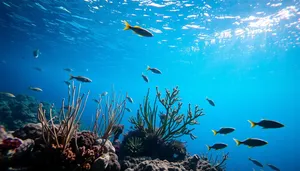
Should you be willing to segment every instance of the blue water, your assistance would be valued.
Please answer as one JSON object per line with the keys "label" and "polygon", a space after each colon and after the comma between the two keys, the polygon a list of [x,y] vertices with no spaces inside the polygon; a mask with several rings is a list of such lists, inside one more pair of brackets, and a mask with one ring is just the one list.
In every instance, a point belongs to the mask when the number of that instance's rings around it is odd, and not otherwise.
{"label": "blue water", "polygon": [[[39,0],[35,1],[23,0],[17,2],[13,0],[5,0],[0,2],[0,92],[31,95],[42,101],[53,102],[58,107],[67,94],[67,87],[63,81],[69,79],[69,74],[62,68],[73,68],[73,75],[83,75],[93,79],[92,83],[83,84],[82,92],[92,91],[83,118],[83,122],[88,125],[97,105],[91,100],[104,91],[110,91],[113,84],[116,91],[124,93],[128,92],[134,100],[134,104],[127,105],[132,109],[133,113],[126,113],[122,122],[128,132],[130,125],[126,119],[134,115],[148,88],[152,89],[150,98],[154,99],[156,85],[163,91],[166,88],[171,89],[178,84],[184,105],[184,112],[188,103],[197,104],[204,109],[206,115],[201,117],[194,133],[198,138],[192,141],[187,136],[180,139],[187,142],[188,151],[192,154],[202,154],[207,152],[206,144],[211,145],[217,142],[227,143],[228,147],[222,151],[212,152],[213,156],[228,152],[230,159],[227,163],[227,171],[260,170],[248,160],[248,156],[264,163],[270,163],[285,171],[298,171],[300,167],[297,163],[300,153],[298,148],[299,138],[300,92],[300,19],[300,1],[292,0],[286,2],[278,0],[266,1],[215,0],[211,1],[176,1],[172,0],[158,1],[145,0],[123,1],[55,1]],[[273,130],[264,130],[259,127],[251,128],[247,120],[258,121],[263,118],[280,121],[286,127]],[[149,29],[155,36],[151,38],[139,37],[131,31],[123,31],[124,25],[121,20]],[[241,140],[252,137],[267,140],[269,145],[256,148],[248,148],[244,146],[236,146],[233,137]],[[218,129],[227,126],[234,127],[237,131],[225,136],[213,136],[212,129]],[[158,68],[162,71],[163,75],[156,75],[146,71],[146,65]],[[33,92],[28,89],[29,86],[41,87],[44,92]],[[40,49],[42,54],[36,60],[32,54],[34,49]],[[206,95],[215,101],[216,107],[210,106],[205,99]],[[150,83],[145,83],[141,76],[142,72],[149,77]],[[32,67],[40,67],[44,71],[38,72]],[[271,170],[266,165],[264,170]]]}

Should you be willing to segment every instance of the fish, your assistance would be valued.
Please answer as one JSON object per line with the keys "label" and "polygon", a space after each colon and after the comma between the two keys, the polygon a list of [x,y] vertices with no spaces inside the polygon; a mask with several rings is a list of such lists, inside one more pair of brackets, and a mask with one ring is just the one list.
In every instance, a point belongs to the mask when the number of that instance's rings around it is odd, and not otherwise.
{"label": "fish", "polygon": [[15,98],[15,95],[11,93],[7,92],[0,92],[0,94],[4,95],[8,97]]}
{"label": "fish", "polygon": [[256,160],[249,157],[248,159],[256,165],[260,167],[263,167],[263,165],[259,162]]}
{"label": "fish", "polygon": [[251,124],[251,128],[255,127],[257,125],[263,127],[263,129],[277,128],[281,128],[285,126],[284,125],[276,121],[263,119],[262,120],[258,122],[254,122],[250,120],[247,121]]}
{"label": "fish", "polygon": [[242,144],[247,145],[249,148],[261,146],[263,146],[267,144],[268,144],[268,142],[264,140],[256,138],[249,138],[243,141],[240,141],[234,138],[233,139],[236,143],[238,147],[241,143]]}
{"label": "fish", "polygon": [[70,75],[70,80],[75,79],[78,81],[85,82],[91,82],[93,81],[89,78],[84,76],[76,76]]}
{"label": "fish", "polygon": [[155,68],[152,68],[149,66],[148,65],[146,70],[148,71],[149,70],[156,74],[162,74],[162,73],[159,69]]}
{"label": "fish", "polygon": [[29,89],[37,92],[42,92],[43,90],[41,88],[37,87],[29,87]]}
{"label": "fish", "polygon": [[99,100],[95,99],[93,99],[93,101],[99,104],[101,102]]}
{"label": "fish", "polygon": [[133,111],[129,108],[125,108],[126,111],[131,112]]}
{"label": "fish", "polygon": [[67,86],[70,86],[72,84],[68,81],[64,81]]}
{"label": "fish", "polygon": [[210,99],[207,97],[206,98],[206,99],[209,103],[211,106],[215,106],[215,105],[214,101]]}
{"label": "fish", "polygon": [[221,134],[225,134],[225,135],[230,133],[234,131],[236,129],[234,128],[228,127],[224,127],[218,130],[219,131],[213,130],[211,131],[215,134],[213,135]]}
{"label": "fish", "polygon": [[40,53],[39,49],[37,49],[33,51],[33,54],[34,58],[38,58],[41,53]]}
{"label": "fish", "polygon": [[193,140],[197,139],[197,136],[193,135],[195,134],[189,133],[190,138]]}
{"label": "fish", "polygon": [[73,72],[74,70],[70,68],[66,68],[62,69],[68,72]]}
{"label": "fish", "polygon": [[127,95],[126,96],[127,100],[131,103],[133,103],[134,102],[132,98]]}
{"label": "fish", "polygon": [[138,26],[131,26],[128,22],[124,21],[125,26],[124,30],[130,30],[128,29],[132,30],[132,31],[140,36],[145,37],[153,37],[153,35],[149,30],[142,28]]}
{"label": "fish", "polygon": [[146,76],[142,73],[142,77],[144,80],[144,81],[148,83],[149,81],[148,77]]}
{"label": "fish", "polygon": [[275,166],[271,164],[267,164],[271,169],[276,171],[280,171],[280,169]]}
{"label": "fish", "polygon": [[222,143],[217,143],[211,146],[207,145],[208,150],[215,149],[215,150],[219,150],[227,147],[229,145]]}
{"label": "fish", "polygon": [[105,91],[106,92],[101,93],[100,96],[105,96],[109,93]]}
{"label": "fish", "polygon": [[33,69],[38,70],[36,71],[42,72],[43,70],[41,68],[37,67],[33,67]]}

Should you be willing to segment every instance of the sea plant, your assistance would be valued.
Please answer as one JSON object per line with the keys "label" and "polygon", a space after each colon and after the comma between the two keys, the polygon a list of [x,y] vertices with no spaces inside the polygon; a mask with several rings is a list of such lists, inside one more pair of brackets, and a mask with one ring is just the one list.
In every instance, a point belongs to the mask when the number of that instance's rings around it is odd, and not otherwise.
{"label": "sea plant", "polygon": [[225,154],[223,154],[221,159],[219,159],[219,156],[216,156],[214,159],[211,153],[210,156],[208,153],[200,155],[200,159],[208,162],[218,171],[222,171],[226,170],[226,161],[227,161],[229,156],[229,152]]}
{"label": "sea plant", "polygon": [[[186,114],[181,113],[181,109],[183,104],[179,96],[180,90],[176,86],[171,93],[167,88],[165,97],[162,97],[161,93],[156,86],[156,96],[152,106],[149,100],[150,89],[149,88],[142,105],[141,103],[136,117],[130,117],[129,122],[133,124],[135,128],[139,130],[148,134],[154,134],[158,137],[163,141],[167,141],[178,138],[184,135],[189,135],[193,139],[197,138],[191,132],[195,129],[187,127],[198,124],[197,118],[204,115],[203,110],[196,105],[193,111],[191,104],[188,104],[188,109]],[[160,111],[160,115],[158,117],[158,109],[157,100],[163,107],[165,111]],[[160,122],[156,119],[159,118]]]}
{"label": "sea plant", "polygon": [[125,147],[126,149],[130,154],[130,156],[134,157],[139,155],[144,150],[143,147],[143,140],[141,138],[137,137],[131,137],[131,139],[130,137],[126,143]]}
{"label": "sea plant", "polygon": [[[166,159],[170,161],[174,161],[183,160],[186,156],[186,149],[185,144],[177,140],[176,139],[185,135],[189,135],[192,140],[196,139],[196,136],[191,133],[195,128],[190,127],[199,123],[196,121],[199,117],[204,115],[203,110],[197,106],[193,107],[189,103],[187,107],[187,113],[185,114],[181,111],[183,104],[179,95],[180,90],[176,87],[171,91],[167,89],[165,91],[165,95],[164,97],[156,86],[156,93],[153,103],[150,102],[150,90],[149,88],[142,104],[140,104],[136,117],[130,117],[129,121],[133,126],[133,130],[124,136],[123,147],[126,147],[127,142],[133,137],[140,137],[143,141],[143,152],[139,155],[147,156],[155,158]],[[130,155],[131,152],[123,148],[122,156]],[[155,149],[157,150],[150,150]]]}
{"label": "sea plant", "polygon": [[[42,133],[44,142],[49,146],[54,145],[57,147],[61,146],[64,151],[71,140],[76,134],[78,130],[78,124],[85,108],[89,93],[89,91],[86,96],[84,94],[80,95],[81,83],[79,86],[76,95],[76,88],[73,81],[72,86],[69,86],[68,93],[68,99],[67,106],[65,106],[65,99],[62,100],[62,106],[58,116],[53,116],[53,109],[54,105],[52,105],[49,111],[50,119],[48,120],[46,116],[46,111],[43,107],[43,105],[41,102],[38,109],[38,119],[42,125]],[[56,119],[58,124],[54,124]],[[78,152],[78,147],[76,149]]]}

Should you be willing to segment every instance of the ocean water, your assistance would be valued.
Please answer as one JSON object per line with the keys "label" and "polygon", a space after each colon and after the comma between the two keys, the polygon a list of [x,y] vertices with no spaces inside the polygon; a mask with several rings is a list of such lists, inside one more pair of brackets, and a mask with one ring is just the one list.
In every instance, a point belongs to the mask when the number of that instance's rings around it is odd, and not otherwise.
{"label": "ocean water", "polygon": [[[154,99],[156,85],[162,91],[166,88],[170,89],[179,85],[181,99],[184,103],[183,112],[187,109],[188,103],[197,104],[204,109],[206,115],[199,118],[200,125],[196,125],[194,133],[198,138],[193,140],[182,136],[181,141],[187,141],[187,147],[190,154],[203,154],[208,152],[206,145],[222,142],[229,145],[223,150],[210,152],[216,156],[229,151],[227,170],[234,171],[261,170],[247,159],[249,157],[259,160],[264,164],[270,163],[285,171],[300,171],[299,158],[300,84],[300,2],[296,0],[255,0],[251,1],[233,0],[187,1],[171,0],[121,0],[117,1],[109,0],[56,0],[51,1],[47,0],[2,0],[0,4],[0,91],[34,96],[41,101],[49,101],[60,107],[61,99],[67,96],[67,87],[63,81],[69,79],[69,73],[62,68],[73,68],[73,75],[82,75],[91,78],[94,82],[82,84],[82,92],[90,91],[90,97],[82,120],[83,124],[89,124],[97,104],[91,100],[104,91],[111,92],[112,84],[117,92],[127,93],[134,99],[134,103],[127,106],[132,109],[132,113],[126,113],[122,122],[125,126],[125,131],[129,131],[128,117],[134,116],[149,87],[150,91],[150,99]],[[249,119],[255,121],[262,119],[276,120],[284,124],[284,128],[268,130],[261,129],[260,127],[250,128]],[[266,146],[254,148],[236,145],[232,138],[242,140],[249,138],[259,138],[269,141]],[[139,37],[131,31],[124,31],[123,21],[146,28],[153,33],[154,37]],[[237,128],[233,133],[225,136],[220,135],[214,136],[211,130],[226,126]],[[147,65],[158,68],[163,72],[160,76],[146,71]],[[43,92],[29,91],[28,86],[36,86],[42,88]],[[207,97],[213,99],[217,106],[210,106],[205,99]],[[39,49],[41,53],[37,59],[33,57],[34,49]],[[141,76],[142,72],[151,80],[147,84]],[[36,71],[34,67],[42,68],[42,72]],[[264,170],[271,170],[266,165]]]}

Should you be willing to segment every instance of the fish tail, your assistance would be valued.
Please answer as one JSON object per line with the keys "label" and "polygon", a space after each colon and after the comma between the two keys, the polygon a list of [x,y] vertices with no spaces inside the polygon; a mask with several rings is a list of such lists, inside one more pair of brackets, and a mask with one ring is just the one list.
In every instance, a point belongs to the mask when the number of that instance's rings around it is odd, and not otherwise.
{"label": "fish tail", "polygon": [[151,67],[148,65],[147,64],[147,69],[145,70],[150,70]]}
{"label": "fish tail", "polygon": [[258,124],[250,120],[247,121],[251,124],[251,128],[255,127],[255,126]]}
{"label": "fish tail", "polygon": [[234,138],[233,139],[236,143],[236,144],[238,147],[241,143],[242,142]]}
{"label": "fish tail", "polygon": [[124,21],[125,26],[124,30],[129,30],[131,28],[130,24],[126,21]]}
{"label": "fish tail", "polygon": [[211,147],[208,145],[206,145],[209,151],[210,149],[211,151]]}
{"label": "fish tail", "polygon": [[212,130],[212,132],[214,133],[214,137],[217,133],[217,131],[216,130]]}
{"label": "fish tail", "polygon": [[72,80],[74,77],[74,76],[70,74],[70,79],[68,80]]}

